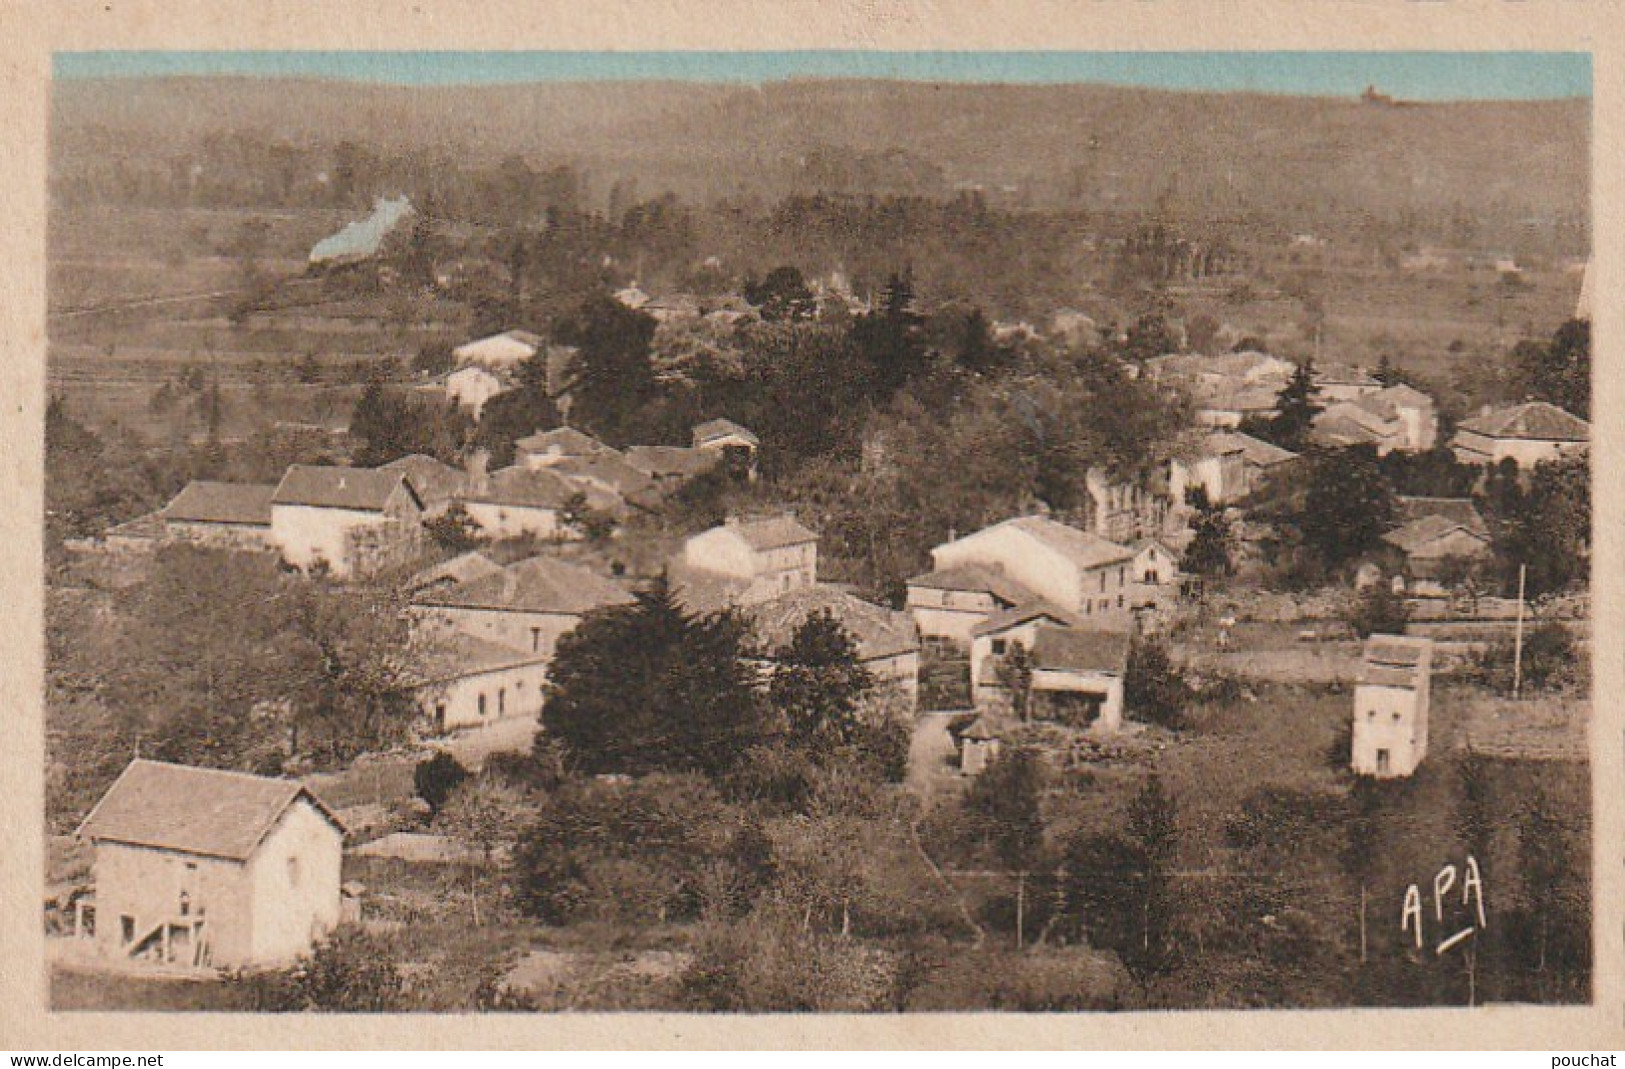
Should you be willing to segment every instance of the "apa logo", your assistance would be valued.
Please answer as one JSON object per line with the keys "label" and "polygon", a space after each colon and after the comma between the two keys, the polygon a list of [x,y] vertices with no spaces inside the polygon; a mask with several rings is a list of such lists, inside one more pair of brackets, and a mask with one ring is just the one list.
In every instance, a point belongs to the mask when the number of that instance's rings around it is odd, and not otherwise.
{"label": "apa logo", "polygon": [[[1464,920],[1474,922],[1437,941],[1435,954],[1440,956],[1487,926],[1484,902],[1483,879],[1476,859],[1469,854],[1460,873],[1454,864],[1447,864],[1434,876],[1432,898],[1434,923],[1440,934]],[[1425,917],[1422,895],[1417,884],[1411,884],[1405,892],[1401,921],[1402,933],[1413,934],[1416,948],[1420,950],[1424,944]],[[1450,924],[1446,925],[1446,902],[1457,883],[1460,874],[1461,898],[1459,909],[1452,904]]]}

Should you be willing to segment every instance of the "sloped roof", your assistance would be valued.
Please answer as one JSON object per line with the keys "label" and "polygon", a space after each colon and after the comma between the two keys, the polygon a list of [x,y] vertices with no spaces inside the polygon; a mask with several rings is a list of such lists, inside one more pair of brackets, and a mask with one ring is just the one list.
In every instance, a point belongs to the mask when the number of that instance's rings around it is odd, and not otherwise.
{"label": "sloped roof", "polygon": [[1344,385],[1378,386],[1380,382],[1370,373],[1363,368],[1337,363],[1328,363],[1316,366],[1312,377],[1314,382]]}
{"label": "sloped roof", "polygon": [[78,836],[95,841],[112,841],[239,861],[247,860],[289,807],[304,796],[343,834],[342,821],[312,792],[297,781],[138,759],[132,761],[79,827]]}
{"label": "sloped roof", "polygon": [[471,480],[468,473],[424,454],[411,454],[380,466],[379,470],[405,472],[409,477],[413,487],[425,504],[454,500],[467,492]]}
{"label": "sloped roof", "polygon": [[316,466],[294,465],[289,467],[274,493],[273,504],[339,508],[363,511],[382,511],[392,493],[403,483],[421,507],[422,500],[406,474],[398,470],[373,469],[337,466]]}
{"label": "sloped roof", "polygon": [[1023,531],[1064,556],[1075,565],[1086,569],[1129,560],[1135,555],[1129,549],[1092,533],[1063,524],[1048,517],[1035,515],[1014,518],[994,526],[1007,526]]}
{"label": "sloped roof", "polygon": [[556,452],[564,457],[615,454],[613,448],[574,427],[563,426],[545,431],[541,431],[515,441],[515,449],[527,453],[537,453]]}
{"label": "sloped roof", "polygon": [[344,262],[368,258],[378,254],[386,238],[414,211],[410,202],[405,196],[397,199],[377,199],[370,215],[365,219],[349,223],[338,232],[320,241],[312,248],[308,258],[310,263]]}
{"label": "sloped roof", "polygon": [[170,521],[269,526],[271,519],[271,501],[277,488],[273,485],[202,481],[189,482],[161,511],[162,518]]}
{"label": "sloped roof", "polygon": [[730,521],[722,528],[738,534],[753,550],[761,552],[783,547],[817,541],[819,536],[801,524],[793,517],[785,515],[762,519]]}
{"label": "sloped roof", "polygon": [[753,432],[739,424],[725,418],[716,418],[697,424],[692,430],[694,443],[701,446],[705,442],[731,436],[737,436],[744,439],[753,445],[759,445],[759,439]]}
{"label": "sloped roof", "polygon": [[410,675],[417,686],[426,685],[524,665],[545,664],[549,658],[547,654],[525,651],[480,639],[458,631],[442,630],[430,634],[414,645],[410,652]]}
{"label": "sloped roof", "polygon": [[1589,441],[1589,423],[1552,404],[1535,401],[1499,409],[1461,422],[1460,429],[1474,432],[1492,438],[1551,441]]}
{"label": "sloped roof", "polygon": [[1037,631],[1032,651],[1032,662],[1035,669],[1063,671],[1086,671],[1122,674],[1126,669],[1130,638],[1128,632],[1100,631],[1041,626]]}
{"label": "sloped roof", "polygon": [[635,599],[624,588],[584,567],[546,556],[537,556],[515,563],[494,574],[481,577],[443,591],[424,592],[415,600],[423,605],[578,615],[608,606],[629,604]]}
{"label": "sloped roof", "polygon": [[1277,404],[1279,389],[1268,386],[1251,386],[1243,388],[1215,390],[1198,398],[1195,407],[1212,411],[1232,411],[1240,413],[1262,412],[1274,409]]}
{"label": "sloped roof", "polygon": [[999,736],[986,715],[981,715],[959,733],[959,738],[963,740],[983,742],[997,740]]}
{"label": "sloped roof", "polygon": [[651,477],[626,462],[619,453],[612,451],[603,454],[566,456],[548,466],[550,471],[572,478],[591,480],[611,488],[625,498],[631,499],[650,490],[654,486]]}
{"label": "sloped roof", "polygon": [[455,348],[453,352],[459,363],[475,363],[483,361],[492,361],[503,364],[515,364],[533,357],[543,344],[543,339],[531,332],[520,330],[512,330],[467,342]]}
{"label": "sloped roof", "polygon": [[920,644],[909,616],[865,601],[831,586],[819,584],[790,591],[744,609],[769,655],[791,642],[797,629],[812,615],[827,610],[855,641],[859,659],[866,661],[896,656],[919,650]]}
{"label": "sloped roof", "polygon": [[1228,432],[1228,436],[1236,440],[1243,450],[1246,463],[1261,467],[1269,467],[1298,458],[1298,454],[1248,434],[1237,431]]}
{"label": "sloped roof", "polygon": [[987,593],[1012,605],[1035,600],[1037,595],[1023,585],[1008,577],[1001,568],[992,565],[968,564],[933,571],[907,579],[907,585],[927,589]]}
{"label": "sloped roof", "polygon": [[1318,442],[1332,446],[1369,445],[1378,443],[1384,437],[1384,429],[1371,423],[1376,417],[1350,403],[1333,406],[1318,414],[1312,423],[1311,437]]}
{"label": "sloped roof", "polygon": [[459,584],[502,572],[502,567],[479,551],[470,551],[419,572],[408,581],[407,589],[415,591],[440,583]]}
{"label": "sloped roof", "polygon": [[1430,396],[1402,382],[1362,396],[1352,403],[1386,420],[1397,418],[1399,408],[1411,408],[1432,407],[1434,402]]}
{"label": "sloped roof", "polygon": [[999,633],[1035,620],[1048,619],[1064,627],[1080,626],[1082,621],[1075,615],[1043,599],[1035,599],[1002,611],[992,613],[972,630],[972,635],[980,637]]}
{"label": "sloped roof", "polygon": [[1451,520],[1478,534],[1488,534],[1488,528],[1472,500],[1467,498],[1447,498],[1399,495],[1394,498],[1394,519],[1397,526],[1405,526],[1427,516],[1438,516]]}
{"label": "sloped roof", "polygon": [[703,474],[715,468],[721,458],[716,451],[687,447],[634,445],[627,448],[624,454],[626,464],[654,478],[669,476],[691,477]]}
{"label": "sloped roof", "polygon": [[1453,533],[1459,531],[1487,544],[1490,539],[1486,531],[1473,529],[1461,522],[1444,516],[1426,515],[1382,535],[1383,540],[1399,548],[1408,555],[1417,553],[1432,543]]}
{"label": "sloped roof", "polygon": [[511,466],[491,474],[482,487],[469,495],[470,501],[506,506],[561,509],[573,495],[581,491],[566,478],[549,469],[532,470],[519,466]]}
{"label": "sloped roof", "polygon": [[1359,682],[1383,686],[1418,687],[1431,654],[1431,640],[1406,636],[1386,635],[1373,635],[1366,642]]}

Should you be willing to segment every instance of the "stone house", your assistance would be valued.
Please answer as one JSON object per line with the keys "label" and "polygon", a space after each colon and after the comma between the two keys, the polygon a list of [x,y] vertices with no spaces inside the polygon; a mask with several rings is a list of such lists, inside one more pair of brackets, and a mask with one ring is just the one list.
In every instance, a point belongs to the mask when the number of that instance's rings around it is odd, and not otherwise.
{"label": "stone house", "polygon": [[1043,599],[1079,617],[1083,627],[1112,630],[1126,629],[1130,626],[1129,573],[1134,551],[1090,532],[1079,530],[1044,516],[1033,515],[1010,519],[931,549],[936,571],[968,565],[1001,568],[1002,574]]}
{"label": "stone house", "polygon": [[1493,557],[1492,541],[1488,527],[1469,499],[1401,497],[1396,500],[1396,527],[1382,535],[1382,540],[1400,555],[1408,593],[1424,596],[1443,596],[1448,592],[1442,583],[1451,560],[1486,561]]}
{"label": "stone house", "polygon": [[855,643],[857,659],[873,676],[878,688],[890,690],[904,698],[911,712],[917,702],[920,641],[909,616],[862,600],[833,586],[815,584],[748,605],[744,612],[763,651],[768,671],[773,670],[775,651],[790,644],[796,632],[810,616],[827,611]]}
{"label": "stone house", "polygon": [[729,458],[739,457],[741,468],[753,479],[756,474],[760,441],[756,434],[739,424],[724,418],[717,418],[700,423],[692,428],[692,445],[694,449],[713,451]]}
{"label": "stone house", "polygon": [[906,583],[906,607],[923,639],[942,641],[958,647],[969,647],[974,628],[995,613],[1038,600],[1038,594],[1005,575],[1002,564],[971,564],[951,567],[912,577]]}
{"label": "stone house", "polygon": [[1356,774],[1385,778],[1410,776],[1427,754],[1428,742],[1432,645],[1431,639],[1392,635],[1372,635],[1366,642],[1361,673],[1354,692],[1351,767]]}
{"label": "stone house", "polygon": [[1041,601],[1034,601],[991,615],[973,629],[970,651],[971,702],[979,708],[1004,690],[1004,683],[999,677],[999,666],[1017,645],[1031,654],[1040,627],[1071,627],[1079,623],[1076,617],[1062,609]]}
{"label": "stone house", "polygon": [[407,475],[423,506],[425,519],[441,516],[455,503],[463,500],[468,494],[473,481],[468,472],[423,454],[410,454],[380,466],[381,471],[401,472]]}
{"label": "stone house", "polygon": [[94,847],[95,917],[92,939],[105,956],[171,965],[230,967],[282,964],[309,950],[316,939],[338,923],[340,912],[340,867],[345,827],[328,807],[307,788],[295,781],[135,759],[81,824],[76,835]]}
{"label": "stone house", "polygon": [[480,481],[467,495],[464,506],[470,518],[488,536],[499,539],[531,535],[546,539],[578,539],[581,535],[564,520],[564,511],[571,498],[585,490],[550,469],[527,469],[516,465],[501,470]]}
{"label": "stone house", "polygon": [[1457,461],[1465,464],[1494,466],[1509,458],[1522,469],[1529,469],[1542,461],[1587,454],[1589,447],[1589,423],[1547,402],[1528,402],[1499,409],[1486,408],[1477,416],[1461,422],[1451,443]]}
{"label": "stone house", "polygon": [[688,447],[634,445],[627,448],[623,454],[626,464],[649,478],[657,488],[675,487],[715,469],[724,460],[721,452]]}
{"label": "stone house", "polygon": [[732,516],[723,524],[688,538],[683,547],[681,565],[686,570],[728,579],[741,586],[736,603],[747,606],[791,591],[813,586],[817,578],[818,536],[788,515],[764,519],[744,520]]}
{"label": "stone house", "polygon": [[1239,434],[1216,432],[1208,434],[1169,461],[1169,494],[1176,507],[1185,505],[1190,491],[1201,487],[1211,505],[1225,505],[1245,497],[1249,489],[1246,449]]}
{"label": "stone house", "polygon": [[472,363],[451,372],[444,377],[444,391],[446,398],[466,410],[477,420],[480,416],[486,402],[509,389],[507,380],[483,364]]}
{"label": "stone house", "polygon": [[619,452],[590,435],[573,427],[563,426],[524,437],[515,442],[515,464],[532,469],[548,467],[568,458],[583,458],[599,456],[619,456]]}
{"label": "stone house", "polygon": [[550,659],[560,637],[574,629],[585,615],[599,609],[631,604],[634,599],[627,589],[579,565],[539,555],[510,565],[497,574],[484,575],[448,588],[431,587],[413,598],[414,631],[429,633],[447,627],[473,637]]}
{"label": "stone house", "polygon": [[[1011,630],[1009,641],[1027,648],[1031,673],[1027,715],[1033,720],[1050,720],[1101,731],[1119,731],[1125,717],[1124,694],[1130,635],[1124,631],[1081,630],[1047,617],[1028,629]],[[1004,681],[999,678],[997,659],[988,658],[981,663],[978,674],[973,676],[978,705],[1008,704],[1012,700]]]}
{"label": "stone house", "polygon": [[191,481],[157,515],[162,522],[163,538],[170,541],[183,541],[209,547],[239,550],[264,550],[274,548],[271,523],[272,499],[276,487],[271,485],[202,481]]}
{"label": "stone house", "polygon": [[419,636],[412,652],[413,691],[428,729],[436,734],[483,726],[501,720],[515,718],[538,719],[541,713],[550,654],[515,649],[448,628],[438,634],[428,629]]}
{"label": "stone house", "polygon": [[368,574],[411,561],[422,546],[424,505],[409,477],[403,471],[344,467],[294,465],[288,469],[272,496],[271,534],[288,565],[307,570],[324,566],[337,578]]}

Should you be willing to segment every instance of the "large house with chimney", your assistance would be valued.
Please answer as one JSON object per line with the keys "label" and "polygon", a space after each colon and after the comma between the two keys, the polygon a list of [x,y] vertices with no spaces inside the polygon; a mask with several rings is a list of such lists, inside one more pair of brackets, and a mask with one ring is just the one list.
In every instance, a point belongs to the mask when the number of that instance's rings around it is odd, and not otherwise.
{"label": "large house with chimney", "polygon": [[587,568],[547,556],[535,556],[493,572],[480,567],[465,582],[427,584],[413,599],[414,634],[428,642],[436,632],[453,631],[528,654],[536,654],[549,663],[559,638],[574,629],[589,612],[633,603],[629,590]]}

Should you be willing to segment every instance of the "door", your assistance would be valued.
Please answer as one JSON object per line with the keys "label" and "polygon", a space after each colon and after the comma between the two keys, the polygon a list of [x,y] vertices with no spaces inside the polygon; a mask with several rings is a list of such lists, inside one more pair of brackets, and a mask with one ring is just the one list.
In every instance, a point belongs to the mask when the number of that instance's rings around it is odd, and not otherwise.
{"label": "door", "polygon": [[1385,774],[1389,772],[1391,764],[1390,759],[1390,751],[1387,749],[1378,749],[1376,753],[1376,764],[1378,774]]}

